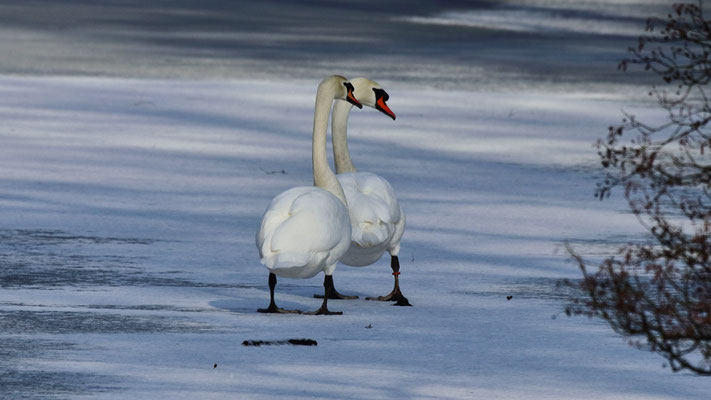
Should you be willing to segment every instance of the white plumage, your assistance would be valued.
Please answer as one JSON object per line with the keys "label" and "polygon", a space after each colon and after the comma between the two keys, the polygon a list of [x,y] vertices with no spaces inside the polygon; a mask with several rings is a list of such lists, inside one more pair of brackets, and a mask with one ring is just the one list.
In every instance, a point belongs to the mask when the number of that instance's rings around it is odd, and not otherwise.
{"label": "white plumage", "polygon": [[327,310],[327,299],[333,289],[332,276],[339,258],[343,256],[349,247],[351,239],[351,226],[344,193],[328,163],[326,152],[326,138],[329,112],[334,99],[344,99],[362,108],[353,95],[353,86],[342,76],[333,76],[323,80],[319,85],[316,98],[312,144],[312,161],[314,186],[292,188],[276,196],[271,202],[264,213],[260,228],[256,235],[256,243],[261,261],[269,271],[270,303],[269,307],[257,311],[273,313],[300,312],[281,309],[275,305],[274,294],[277,276],[292,278],[310,278],[323,271],[326,277],[324,281],[325,295],[323,306],[313,314],[339,314]]}
{"label": "white plumage", "polygon": [[276,196],[269,205],[263,217],[261,227],[255,239],[262,263],[273,273],[281,277],[309,279],[323,270],[328,276],[332,274],[338,260],[349,248],[351,235],[350,221],[347,209],[337,197],[325,190],[313,186],[292,188]]}
{"label": "white plumage", "polygon": [[351,235],[352,244],[340,261],[349,266],[366,266],[372,264],[380,258],[386,250],[394,255],[398,255],[405,224],[405,216],[400,207],[393,189],[385,179],[375,174],[367,172],[349,172],[336,175],[342,186],[349,205],[349,214],[352,226]]}
{"label": "white plumage", "polygon": [[[332,134],[334,158],[338,180],[347,199],[352,227],[352,242],[347,252],[339,260],[346,265],[360,267],[374,264],[387,250],[391,256],[391,267],[395,278],[394,289],[390,294],[371,299],[396,301],[398,305],[410,305],[407,299],[403,296],[399,287],[399,260],[400,242],[404,232],[406,219],[392,187],[387,180],[373,173],[356,171],[351,159],[347,141],[347,123],[352,106],[345,102],[337,101],[333,108],[332,117]],[[366,78],[355,78],[350,81],[354,86],[356,96],[362,104],[376,109],[395,120],[395,115],[386,104],[389,96],[377,83]],[[334,289],[334,298],[352,298],[352,296],[343,296]]]}

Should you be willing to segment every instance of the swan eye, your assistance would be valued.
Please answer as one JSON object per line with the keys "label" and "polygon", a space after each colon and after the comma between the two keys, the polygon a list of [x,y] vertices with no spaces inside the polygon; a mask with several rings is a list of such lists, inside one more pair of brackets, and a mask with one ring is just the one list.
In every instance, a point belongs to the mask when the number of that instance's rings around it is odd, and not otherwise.
{"label": "swan eye", "polygon": [[346,81],[347,82],[343,82],[343,85],[347,88],[347,92],[345,100],[354,105],[360,109],[363,107],[361,103],[355,97],[353,93],[354,92],[354,88],[352,84],[351,83]]}
{"label": "swan eye", "polygon": [[387,102],[389,100],[389,96],[386,91],[380,88],[375,88],[371,89],[373,90],[376,96],[376,99],[382,98],[384,100],[383,101]]}

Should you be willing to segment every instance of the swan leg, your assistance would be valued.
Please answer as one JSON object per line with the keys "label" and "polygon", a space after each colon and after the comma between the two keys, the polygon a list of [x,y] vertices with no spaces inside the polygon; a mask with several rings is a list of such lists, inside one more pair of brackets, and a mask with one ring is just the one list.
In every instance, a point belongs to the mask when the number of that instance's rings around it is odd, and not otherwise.
{"label": "swan leg", "polygon": [[321,306],[318,310],[311,312],[304,313],[310,315],[342,315],[342,312],[333,312],[328,310],[327,305],[327,301],[331,296],[334,290],[332,275],[326,275],[324,281],[324,288],[325,290],[323,298],[323,302]]}
{"label": "swan leg", "polygon": [[[330,285],[331,285],[333,289],[330,294],[328,298],[333,300],[338,299],[343,300],[358,299],[358,296],[347,296],[340,293],[336,290],[334,284],[333,286],[333,282],[332,275],[326,275],[324,281],[324,286],[326,286],[327,282],[325,281],[330,279]],[[315,294],[313,298],[324,298],[324,295]]]}
{"label": "swan leg", "polygon": [[399,286],[399,270],[400,268],[398,256],[391,256],[391,269],[393,270],[394,282],[394,288],[388,295],[376,297],[370,297],[365,300],[392,301],[397,301],[394,305],[399,306],[411,306],[408,300],[402,293]]}
{"label": "swan leg", "polygon": [[264,309],[258,309],[257,311],[261,313],[302,313],[298,310],[288,310],[280,308],[276,306],[274,296],[275,288],[277,281],[276,275],[270,272],[268,281],[270,290],[270,304],[268,308]]}

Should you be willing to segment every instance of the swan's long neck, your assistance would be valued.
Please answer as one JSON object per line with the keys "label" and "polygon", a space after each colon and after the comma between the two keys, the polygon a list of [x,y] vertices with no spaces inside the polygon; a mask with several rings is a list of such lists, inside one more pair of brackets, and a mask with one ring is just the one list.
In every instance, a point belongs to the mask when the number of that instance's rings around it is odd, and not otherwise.
{"label": "swan's long neck", "polygon": [[353,105],[345,101],[336,101],[333,107],[332,118],[332,139],[334,159],[336,169],[336,173],[355,172],[356,170],[352,162],[349,151],[347,140],[347,128],[348,118]]}
{"label": "swan's long neck", "polygon": [[336,196],[347,206],[347,201],[344,192],[335,175],[331,169],[328,162],[326,148],[326,139],[329,114],[334,98],[334,91],[337,89],[332,86],[338,84],[328,81],[324,81],[319,86],[316,99],[314,115],[313,137],[312,144],[312,158],[314,185],[328,191]]}

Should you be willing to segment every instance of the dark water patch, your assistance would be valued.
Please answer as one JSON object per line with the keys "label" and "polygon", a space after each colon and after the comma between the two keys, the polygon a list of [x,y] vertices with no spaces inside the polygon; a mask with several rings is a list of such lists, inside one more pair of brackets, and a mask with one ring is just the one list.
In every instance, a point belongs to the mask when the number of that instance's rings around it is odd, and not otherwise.
{"label": "dark water patch", "polygon": [[0,288],[51,289],[65,287],[77,287],[82,288],[96,286],[114,287],[130,286],[242,288],[263,287],[260,285],[198,282],[179,276],[186,271],[174,270],[152,273],[145,271],[150,262],[150,258],[139,254],[148,246],[153,246],[165,241],[142,238],[125,238],[78,235],[58,230],[0,230]]}
{"label": "dark water patch", "polygon": [[52,263],[44,262],[37,264],[23,262],[9,263],[0,256],[0,288],[50,289],[65,287],[90,287],[94,286],[115,287],[127,286],[132,287],[193,287],[216,288],[261,288],[266,284],[241,284],[206,282],[199,282],[181,278],[173,278],[163,277],[164,273],[150,273],[113,262],[101,263],[100,259],[93,258],[84,265],[77,264],[69,266],[63,263],[63,259],[59,259]]}
{"label": "dark water patch", "polygon": [[487,290],[462,290],[453,292],[457,294],[472,296],[499,297],[503,301],[532,300],[530,299],[559,302],[563,303],[580,296],[582,292],[578,289],[580,280],[568,280],[567,283],[561,279],[553,278],[522,278],[520,279],[503,279],[499,281],[486,283]]}
{"label": "dark water patch", "polygon": [[0,332],[7,334],[36,334],[40,333],[59,334],[94,333],[191,333],[212,331],[211,327],[206,324],[187,319],[152,315],[141,316],[90,312],[19,310],[11,310],[9,311],[0,311]]}
{"label": "dark water patch", "polygon": [[28,360],[40,358],[58,360],[63,352],[79,350],[75,344],[58,341],[30,339],[22,337],[1,337],[0,342],[0,399],[60,399],[72,395],[87,394],[117,390],[110,377],[92,374],[63,372],[39,369],[39,367],[26,365]]}
{"label": "dark water patch", "polygon": [[59,341],[30,339],[22,337],[0,337],[0,364],[20,358],[33,358],[42,355],[46,356],[50,352],[64,351],[76,349],[75,344]]}
{"label": "dark water patch", "polygon": [[3,244],[14,243],[26,245],[59,245],[68,243],[87,244],[134,244],[149,245],[157,242],[159,240],[142,238],[129,238],[107,237],[80,235],[76,235],[60,230],[36,229],[32,230],[28,229],[15,229],[11,230],[0,230],[0,240]]}
{"label": "dark water patch", "polygon": [[[569,239],[567,242],[574,251],[584,257],[602,258],[617,255],[622,247],[629,245],[648,245],[653,244],[651,237],[645,234],[639,234],[635,235],[612,235],[608,237],[593,239]],[[559,249],[560,254],[566,255],[568,253],[562,244]],[[630,210],[620,211],[626,213]]]}
{"label": "dark water patch", "polygon": [[121,256],[112,254],[111,250],[115,251],[115,246],[144,246],[157,242],[150,239],[123,238],[76,235],[57,230],[20,230],[0,230],[0,287],[30,287],[37,286],[48,288],[63,286],[97,285],[108,284],[120,276],[135,277],[142,274],[140,264],[145,258],[134,256]]}
{"label": "dark water patch", "polygon": [[82,308],[104,310],[126,310],[149,311],[159,311],[182,312],[191,312],[196,313],[210,311],[213,309],[193,307],[180,307],[168,305],[153,304],[155,305],[137,305],[133,306],[123,305],[87,305],[81,306]]}
{"label": "dark water patch", "polygon": [[2,263],[2,269],[0,273],[0,287],[9,288],[15,287],[48,289],[66,286],[122,286],[131,281],[144,281],[136,275],[144,275],[140,273],[120,271],[118,266],[111,264],[103,268],[94,268],[87,266],[66,266],[59,260],[57,263],[43,263],[42,267],[24,263]]}
{"label": "dark water patch", "polygon": [[[180,307],[171,305],[157,304],[131,305],[96,304],[90,304],[88,305],[76,305],[71,307],[95,310],[118,310],[141,311],[158,311],[181,312],[201,312],[214,311],[210,308],[190,307]],[[46,308],[54,308],[54,305],[42,304],[37,304],[17,302],[0,301],[0,306],[21,307]]]}
{"label": "dark water patch", "polygon": [[83,395],[117,390],[120,388],[112,384],[112,379],[105,376],[90,374],[36,370],[18,369],[0,370],[0,399],[20,399],[24,400],[45,399],[64,399],[68,396]]}

